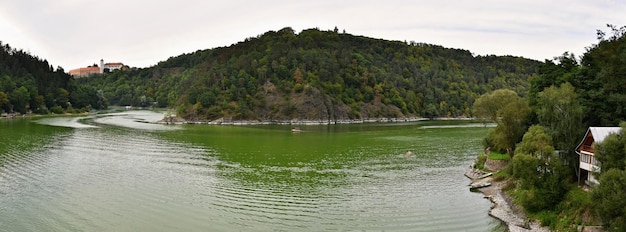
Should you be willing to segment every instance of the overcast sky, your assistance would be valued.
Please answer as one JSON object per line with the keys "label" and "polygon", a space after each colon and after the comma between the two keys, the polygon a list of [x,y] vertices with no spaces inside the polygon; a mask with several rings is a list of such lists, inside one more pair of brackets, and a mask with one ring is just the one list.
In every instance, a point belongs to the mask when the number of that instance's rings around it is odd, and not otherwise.
{"label": "overcast sky", "polygon": [[173,56],[198,50],[232,45],[249,37],[254,37],[270,30],[276,31],[289,25],[298,33],[303,30],[316,27],[323,30],[332,30],[335,26],[351,34],[390,40],[411,41],[441,45],[446,47],[467,49],[477,55],[511,55],[540,60],[551,59],[568,50],[579,56],[584,53],[586,47],[596,43],[596,29],[608,30],[605,24],[626,25],[626,0],[474,0],[459,1],[445,0],[387,0],[383,1],[361,0],[314,0],[289,1],[285,0],[257,1],[230,0],[226,1],[204,0],[147,1],[123,0],[0,0],[0,41],[49,61],[54,67],[60,66],[67,70],[88,66],[103,59],[107,62],[122,62],[132,67],[148,67]]}

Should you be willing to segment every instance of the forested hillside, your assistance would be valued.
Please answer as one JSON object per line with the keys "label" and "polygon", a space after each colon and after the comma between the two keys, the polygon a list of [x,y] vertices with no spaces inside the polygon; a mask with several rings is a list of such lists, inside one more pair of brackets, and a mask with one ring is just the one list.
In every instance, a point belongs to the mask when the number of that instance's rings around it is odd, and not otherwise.
{"label": "forested hillside", "polygon": [[94,88],[87,86],[78,86],[74,83],[74,79],[69,75],[60,67],[55,70],[46,60],[42,60],[22,50],[14,49],[7,44],[0,43],[0,112],[11,113],[20,113],[24,114],[30,112],[42,114],[46,114],[51,111],[55,113],[63,113],[67,111],[76,111],[107,108],[107,104],[104,98],[98,96],[97,92]]}
{"label": "forested hillside", "polygon": [[530,78],[537,73],[541,62],[513,56],[474,56],[469,51],[419,43],[381,40],[352,35],[336,31],[305,30],[297,35],[290,27],[277,31],[271,31],[264,34],[227,47],[204,50],[171,58],[153,67],[128,71],[117,71],[104,76],[94,76],[77,80],[80,85],[92,87],[102,91],[111,104],[122,105],[145,106],[155,103],[162,107],[176,107],[178,114],[190,120],[213,120],[221,118],[236,120],[335,120],[417,116],[428,117],[446,117],[471,116],[471,107],[475,99],[482,94],[495,89],[508,88],[523,96],[528,92]]}

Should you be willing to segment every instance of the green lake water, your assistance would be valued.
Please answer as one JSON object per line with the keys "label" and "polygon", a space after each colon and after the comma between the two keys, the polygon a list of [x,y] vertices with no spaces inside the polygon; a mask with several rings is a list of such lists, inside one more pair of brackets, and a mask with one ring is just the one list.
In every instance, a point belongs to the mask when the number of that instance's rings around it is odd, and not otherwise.
{"label": "green lake water", "polygon": [[[487,131],[483,125],[464,122],[429,122],[301,126],[301,133],[292,133],[287,125],[234,126],[198,125],[164,125],[144,123],[162,118],[163,114],[146,111],[131,111],[97,116],[0,120],[0,231],[501,231],[501,222],[487,215],[491,203],[480,194],[468,191],[469,180],[462,175],[481,150],[480,141]],[[409,158],[404,155],[408,150],[414,153]]]}

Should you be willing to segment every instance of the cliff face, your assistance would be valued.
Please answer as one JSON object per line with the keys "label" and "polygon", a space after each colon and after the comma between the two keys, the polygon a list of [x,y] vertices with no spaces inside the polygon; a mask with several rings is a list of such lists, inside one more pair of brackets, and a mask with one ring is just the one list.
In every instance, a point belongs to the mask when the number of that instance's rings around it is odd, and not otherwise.
{"label": "cliff face", "polygon": [[287,95],[274,92],[265,95],[262,100],[264,107],[256,109],[255,114],[259,116],[258,120],[267,121],[287,121],[291,120],[308,121],[331,122],[353,119],[376,119],[386,117],[399,118],[410,117],[414,115],[406,115],[402,113],[401,109],[393,105],[387,105],[382,103],[378,100],[362,105],[358,111],[354,111],[351,107],[342,102],[338,102],[330,95],[323,93],[318,88],[311,88],[300,93],[295,93]]}
{"label": "cliff face", "polygon": [[[279,121],[298,120],[309,121],[326,121],[332,119],[336,111],[335,108],[342,108],[332,103],[329,96],[322,93],[317,89],[313,89],[313,88],[304,92],[287,95],[276,91],[268,91],[260,101],[263,106],[255,109],[255,113],[258,117],[259,120],[268,121],[276,120]],[[344,112],[340,117],[347,118]]]}

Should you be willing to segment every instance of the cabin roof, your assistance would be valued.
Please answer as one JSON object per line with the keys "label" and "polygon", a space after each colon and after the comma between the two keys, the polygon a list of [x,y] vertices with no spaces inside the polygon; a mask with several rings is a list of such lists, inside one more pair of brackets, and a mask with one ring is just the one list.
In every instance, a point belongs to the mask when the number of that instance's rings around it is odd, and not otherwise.
{"label": "cabin roof", "polygon": [[582,146],[589,135],[591,133],[592,139],[593,137],[594,142],[599,143],[603,141],[606,137],[613,133],[618,133],[621,131],[621,127],[589,127],[587,131],[582,139],[580,143],[576,148],[576,150],[577,154],[579,150],[581,146]]}
{"label": "cabin roof", "polygon": [[606,137],[612,133],[618,133],[621,131],[621,127],[591,127],[587,130],[591,132],[594,139],[594,142],[602,142]]}

